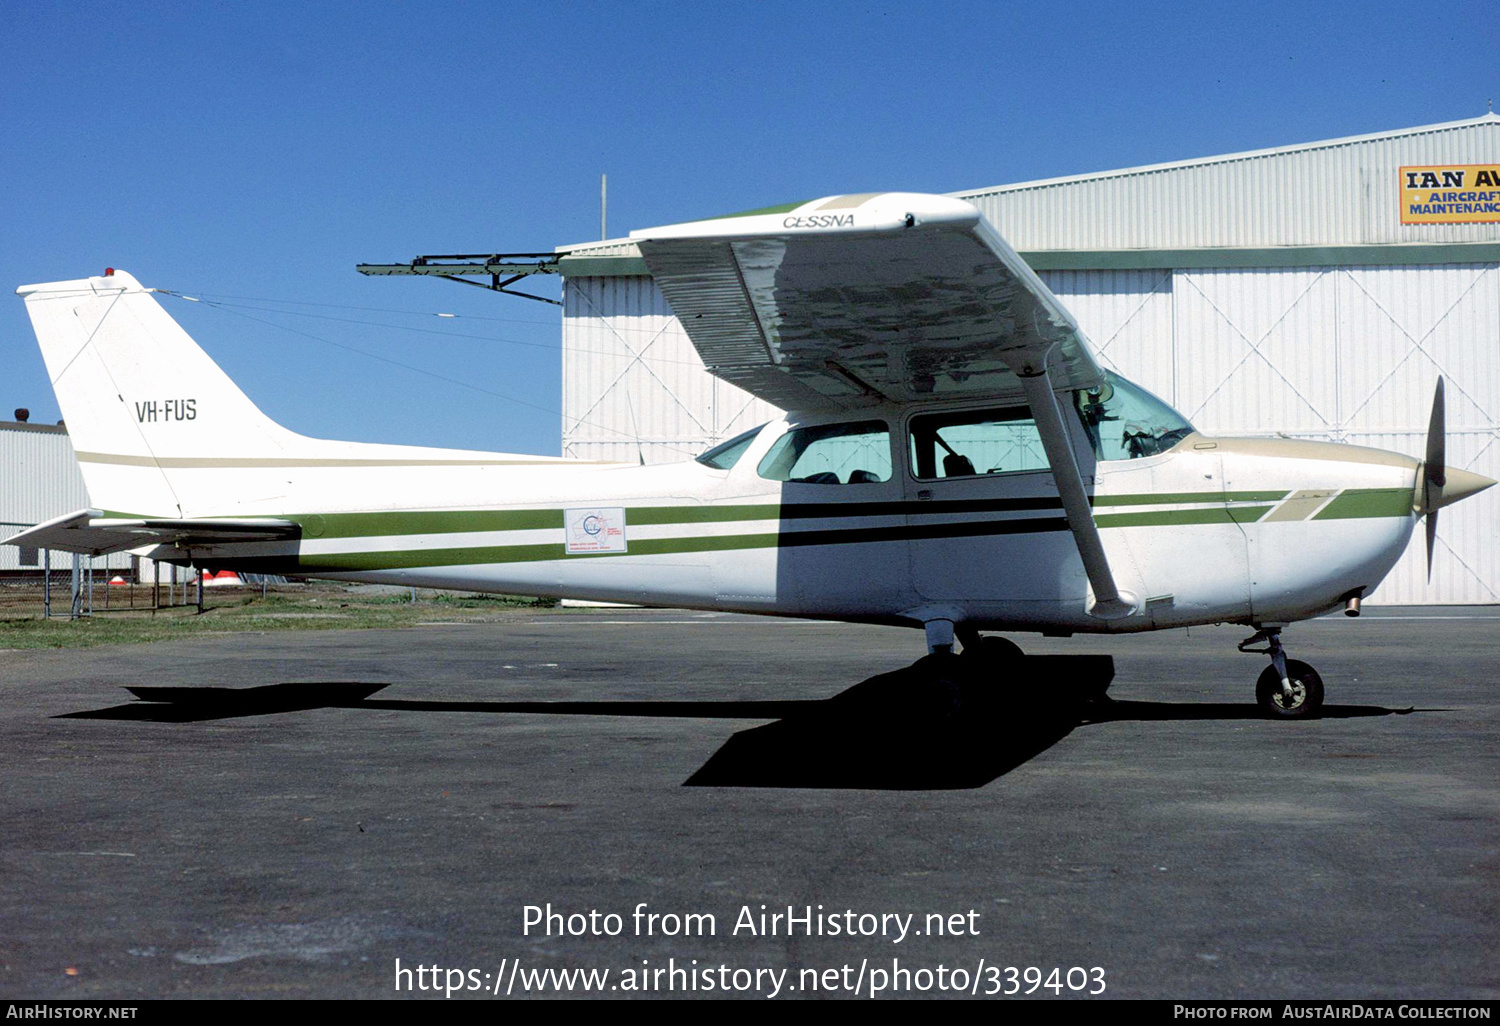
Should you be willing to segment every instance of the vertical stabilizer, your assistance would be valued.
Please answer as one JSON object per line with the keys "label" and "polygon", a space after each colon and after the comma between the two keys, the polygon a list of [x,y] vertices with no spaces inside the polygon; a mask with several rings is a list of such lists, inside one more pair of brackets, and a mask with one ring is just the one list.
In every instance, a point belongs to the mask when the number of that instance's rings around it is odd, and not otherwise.
{"label": "vertical stabilizer", "polygon": [[173,468],[190,468],[200,461],[276,457],[318,442],[288,431],[267,418],[130,274],[117,270],[100,277],[20,287],[16,292],[23,296],[94,507],[137,515],[188,516],[190,501],[174,487]]}

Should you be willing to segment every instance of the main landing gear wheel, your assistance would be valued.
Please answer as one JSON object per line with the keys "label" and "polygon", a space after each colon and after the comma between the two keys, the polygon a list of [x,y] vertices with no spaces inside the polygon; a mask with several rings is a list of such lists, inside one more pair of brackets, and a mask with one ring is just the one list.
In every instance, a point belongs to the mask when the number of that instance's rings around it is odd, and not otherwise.
{"label": "main landing gear wheel", "polygon": [[965,642],[961,656],[967,659],[976,660],[988,667],[997,668],[1007,667],[1016,663],[1024,658],[1024,653],[1018,644],[1005,637],[991,635],[977,638],[972,642]]}
{"label": "main landing gear wheel", "polygon": [[1286,660],[1287,677],[1292,686],[1292,696],[1285,696],[1282,681],[1274,666],[1268,666],[1259,676],[1256,686],[1257,703],[1269,716],[1279,719],[1313,718],[1318,714],[1324,702],[1324,686],[1321,678],[1311,666],[1298,660]]}
{"label": "main landing gear wheel", "polygon": [[983,716],[994,715],[1020,694],[1026,694],[1024,689],[1017,687],[1023,682],[1020,675],[1025,659],[1024,651],[1013,640],[999,636],[979,636],[977,631],[965,630],[958,637],[964,647],[956,659],[960,673],[960,705],[965,712]]}

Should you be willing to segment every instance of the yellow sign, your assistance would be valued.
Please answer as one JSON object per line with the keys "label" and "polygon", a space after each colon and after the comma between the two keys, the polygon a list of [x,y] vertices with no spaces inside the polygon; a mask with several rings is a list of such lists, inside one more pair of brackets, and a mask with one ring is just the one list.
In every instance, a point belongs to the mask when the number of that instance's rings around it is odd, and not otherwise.
{"label": "yellow sign", "polygon": [[1450,224],[1500,222],[1500,164],[1400,167],[1401,224]]}

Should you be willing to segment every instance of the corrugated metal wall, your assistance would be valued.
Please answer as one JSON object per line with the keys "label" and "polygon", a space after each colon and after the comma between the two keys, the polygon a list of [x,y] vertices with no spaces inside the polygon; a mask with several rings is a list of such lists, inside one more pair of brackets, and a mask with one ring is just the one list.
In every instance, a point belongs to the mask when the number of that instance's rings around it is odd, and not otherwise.
{"label": "corrugated metal wall", "polygon": [[87,494],[69,437],[65,432],[0,426],[0,522],[30,526],[47,519],[88,506]]}
{"label": "corrugated metal wall", "polygon": [[[1434,381],[1445,376],[1449,464],[1500,479],[1500,264],[1475,265],[1090,272],[1046,272],[1041,274],[1094,340],[1105,362],[1164,397],[1207,434],[1268,435],[1339,441],[1423,456]],[[1500,603],[1500,489],[1493,489],[1442,512],[1431,584],[1427,582],[1423,545],[1415,541],[1401,562],[1370,599],[1387,603]]]}
{"label": "corrugated metal wall", "polygon": [[1491,163],[1500,158],[1500,117],[1491,115],[1469,121],[1178,163],[953,193],[976,204],[1014,247],[1022,251],[1152,249],[1500,241],[1500,223],[1460,225],[1400,225],[1399,172],[1400,166]]}
{"label": "corrugated metal wall", "polygon": [[[0,425],[0,538],[7,537],[43,521],[88,507],[87,493],[68,434],[62,432]],[[22,549],[0,544],[0,571],[34,568],[21,563]],[[126,567],[131,563],[127,553],[96,560],[96,566]],[[54,569],[71,566],[71,555],[54,554]]]}
{"label": "corrugated metal wall", "polygon": [[778,415],[777,409],[707,374],[699,357],[649,276],[627,277],[571,277],[565,281],[563,325],[563,454],[571,457],[654,463],[685,459]]}
{"label": "corrugated metal wall", "polygon": [[[1500,264],[1438,266],[1052,271],[1041,274],[1092,338],[1104,362],[1160,395],[1209,434],[1289,436],[1374,446],[1422,456],[1435,378],[1446,376],[1450,464],[1500,478]],[[775,415],[775,410],[707,374],[649,278],[568,278],[564,322],[564,454],[585,458],[656,462],[683,458]],[[1500,488],[1444,511],[1431,586],[1420,541],[1370,600],[1385,603],[1500,602]]]}

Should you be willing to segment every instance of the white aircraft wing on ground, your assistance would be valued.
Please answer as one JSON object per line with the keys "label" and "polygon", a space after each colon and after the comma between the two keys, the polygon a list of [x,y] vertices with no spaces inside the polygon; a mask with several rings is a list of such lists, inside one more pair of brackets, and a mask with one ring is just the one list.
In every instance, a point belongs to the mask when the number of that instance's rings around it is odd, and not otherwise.
{"label": "white aircraft wing on ground", "polygon": [[871,193],[828,197],[787,208],[632,232],[647,266],[711,373],[787,410],[813,412],[917,401],[1023,399],[1031,406],[1095,599],[1090,612],[1104,619],[1126,616],[1139,607],[1139,597],[1120,593],[1113,579],[1054,392],[1099,386],[1103,376],[1075,319],[973,205],[958,199],[909,193]]}

